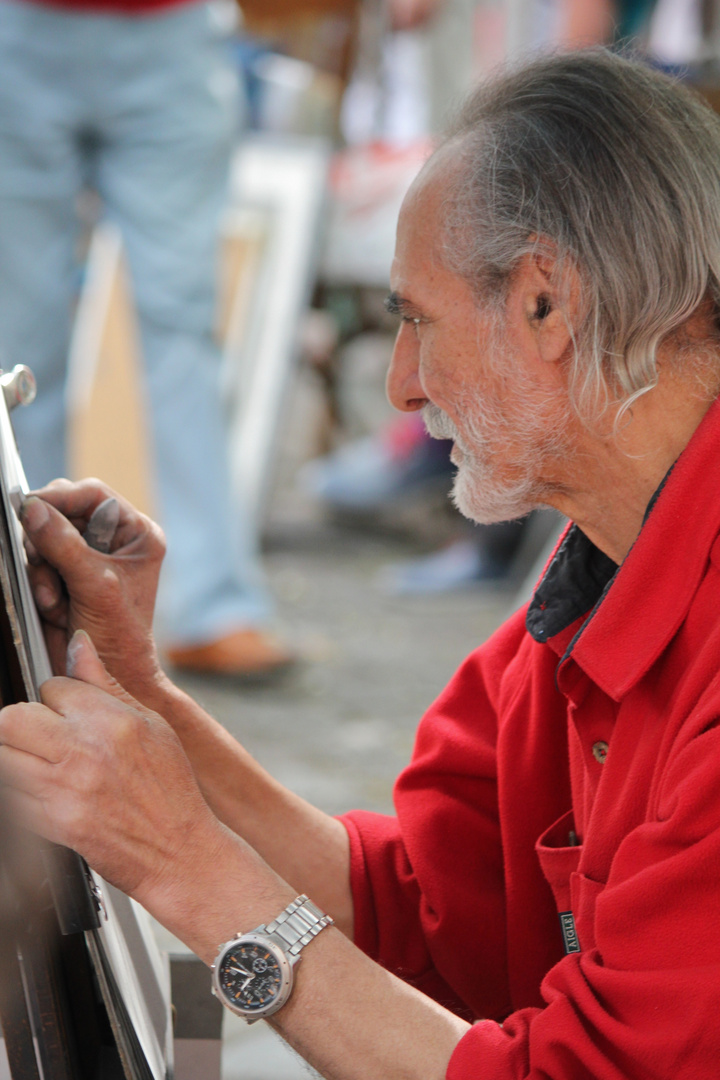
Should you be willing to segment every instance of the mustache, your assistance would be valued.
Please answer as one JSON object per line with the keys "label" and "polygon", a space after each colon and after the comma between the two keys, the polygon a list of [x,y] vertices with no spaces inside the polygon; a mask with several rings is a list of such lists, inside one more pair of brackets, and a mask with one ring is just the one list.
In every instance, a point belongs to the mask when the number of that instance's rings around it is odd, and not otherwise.
{"label": "mustache", "polygon": [[422,412],[423,422],[428,433],[432,438],[442,440],[447,439],[458,440],[458,432],[456,426],[447,414],[435,404],[429,403],[423,407]]}

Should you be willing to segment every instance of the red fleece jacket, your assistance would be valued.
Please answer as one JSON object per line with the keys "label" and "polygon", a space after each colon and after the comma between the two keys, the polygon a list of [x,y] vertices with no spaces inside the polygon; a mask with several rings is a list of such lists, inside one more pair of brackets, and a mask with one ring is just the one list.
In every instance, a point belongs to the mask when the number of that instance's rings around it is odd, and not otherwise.
{"label": "red fleece jacket", "polygon": [[[661,1080],[716,1080],[720,1073],[720,408],[716,402],[668,477],[634,546],[597,604],[541,643],[529,635],[522,610],[467,660],[420,725],[412,763],[396,783],[397,819],[355,811],[343,818],[350,835],[357,943],[379,962],[476,1023],[456,1047],[447,1080]],[[557,571],[579,534],[573,529],[544,579],[555,574],[557,600],[581,593],[587,582]],[[565,953],[559,913],[577,952]]]}

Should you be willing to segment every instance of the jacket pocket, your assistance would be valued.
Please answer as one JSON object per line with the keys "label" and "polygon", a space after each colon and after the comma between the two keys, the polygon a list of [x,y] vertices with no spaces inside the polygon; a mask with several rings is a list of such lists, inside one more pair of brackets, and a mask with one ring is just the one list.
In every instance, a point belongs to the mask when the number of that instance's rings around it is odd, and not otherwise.
{"label": "jacket pocket", "polygon": [[596,943],[595,928],[595,911],[597,899],[605,888],[605,883],[594,880],[579,872],[573,872],[570,879],[570,897],[571,909],[574,915],[577,935],[583,951],[594,948]]}
{"label": "jacket pocket", "polygon": [[570,884],[571,876],[577,871],[583,846],[570,843],[575,834],[573,812],[569,811],[545,831],[536,843],[536,851],[543,874],[552,891],[559,913],[568,911],[572,906]]}

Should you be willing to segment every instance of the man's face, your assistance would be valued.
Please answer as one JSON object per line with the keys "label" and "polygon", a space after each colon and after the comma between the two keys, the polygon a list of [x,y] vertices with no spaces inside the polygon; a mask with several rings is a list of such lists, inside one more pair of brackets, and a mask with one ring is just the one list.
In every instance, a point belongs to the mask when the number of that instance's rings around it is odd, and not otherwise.
{"label": "man's face", "polygon": [[547,484],[546,467],[563,456],[568,411],[565,396],[560,391],[554,366],[534,360],[521,308],[523,298],[513,297],[513,285],[501,310],[481,309],[467,283],[444,267],[438,246],[441,234],[438,210],[443,188],[434,169],[427,180],[415,184],[401,211],[391,281],[390,307],[402,317],[388,378],[388,395],[393,405],[406,412],[423,408],[426,425],[431,436],[455,440],[451,458],[458,468],[453,494],[460,511],[475,521],[486,523],[518,517],[542,503]]}

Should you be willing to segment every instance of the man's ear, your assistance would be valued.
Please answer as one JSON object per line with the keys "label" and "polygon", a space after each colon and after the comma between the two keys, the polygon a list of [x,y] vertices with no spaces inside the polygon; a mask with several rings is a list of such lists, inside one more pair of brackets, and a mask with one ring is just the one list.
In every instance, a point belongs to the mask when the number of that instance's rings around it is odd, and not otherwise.
{"label": "man's ear", "polygon": [[568,260],[560,268],[555,258],[545,249],[525,255],[515,269],[508,297],[508,314],[538,358],[545,362],[555,363],[563,359],[573,347],[573,331],[579,326],[581,290],[579,276],[575,267]]}

